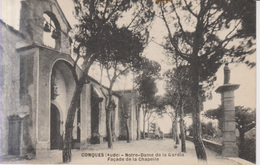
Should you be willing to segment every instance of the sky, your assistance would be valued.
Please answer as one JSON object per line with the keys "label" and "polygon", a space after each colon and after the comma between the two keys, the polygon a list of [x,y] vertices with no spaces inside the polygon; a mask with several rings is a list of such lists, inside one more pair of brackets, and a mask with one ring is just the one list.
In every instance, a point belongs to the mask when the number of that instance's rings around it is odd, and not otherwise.
{"label": "sky", "polygon": [[[250,69],[245,65],[241,64],[236,65],[231,63],[230,67],[231,73],[231,83],[240,84],[240,88],[235,91],[235,104],[253,108],[256,108],[256,97],[255,99],[256,91],[256,68]],[[150,59],[154,60],[160,63],[162,68],[161,74],[162,73],[173,66],[167,63],[167,59],[164,52],[163,48],[154,42],[150,42],[143,54],[145,56]],[[204,103],[205,110],[212,108],[217,108],[220,103],[221,105],[220,99],[220,95],[214,92],[216,88],[223,84],[223,65],[216,74],[218,78],[214,84],[215,88],[213,89],[212,94],[213,95],[212,100],[209,100]],[[156,18],[152,25],[152,28],[150,32],[151,37],[153,37],[156,42],[162,44],[165,35],[167,35],[166,30],[162,21]],[[72,12],[73,8],[73,4],[72,0],[58,0],[59,3],[64,12],[65,15],[72,26],[75,22]],[[131,76],[127,78],[127,81],[125,77],[124,77],[119,81],[115,87],[117,89],[123,89],[122,85],[118,85],[122,83],[124,87],[126,82],[128,82],[131,78]],[[157,86],[159,90],[158,95],[162,95],[164,92],[164,81],[158,81]],[[129,84],[129,88],[133,87]],[[255,61],[255,55],[253,58]],[[94,77],[97,78],[99,77]]]}
{"label": "sky", "polygon": [[[20,2],[20,0],[0,0],[0,18],[8,24],[12,26],[16,29],[20,28],[19,27],[19,21],[20,11],[19,13],[21,7]],[[18,12],[13,12],[16,11]]]}
{"label": "sky", "polygon": [[[239,105],[247,107],[256,108],[256,68],[250,69],[243,64],[234,65],[236,64],[230,64],[231,78],[230,82],[236,84],[240,84],[240,88],[235,91],[235,105]],[[8,24],[12,26],[17,29],[19,28],[19,12],[12,12],[15,11],[19,11],[20,7],[20,0],[1,0],[0,3],[1,7],[0,14],[0,18],[4,20]],[[143,54],[145,56],[150,59],[154,60],[160,63],[162,68],[161,74],[172,67],[168,62],[164,52],[163,48],[154,42],[150,42]],[[223,84],[223,66],[216,72],[217,79],[214,84],[214,88],[212,92],[212,100],[207,100],[204,104],[204,110],[216,108],[221,104],[221,99],[220,94],[215,93],[215,89]],[[156,18],[152,25],[152,30],[151,28],[150,34],[154,41],[161,44],[164,40],[164,36],[167,35],[166,30],[162,21]],[[73,0],[57,0],[59,3],[66,17],[70,23],[72,27],[76,22],[72,13],[73,9]],[[122,77],[116,84],[114,89],[118,90],[119,89],[131,88],[132,84],[127,82],[132,81],[132,76],[127,77]],[[164,92],[164,81],[157,81],[157,86],[159,90],[158,95],[162,95]],[[166,116],[163,120],[157,121],[162,125],[169,125],[170,120]],[[93,77],[99,80],[99,76],[95,76],[95,70],[94,66],[92,69]],[[253,58],[255,61],[255,55]]]}

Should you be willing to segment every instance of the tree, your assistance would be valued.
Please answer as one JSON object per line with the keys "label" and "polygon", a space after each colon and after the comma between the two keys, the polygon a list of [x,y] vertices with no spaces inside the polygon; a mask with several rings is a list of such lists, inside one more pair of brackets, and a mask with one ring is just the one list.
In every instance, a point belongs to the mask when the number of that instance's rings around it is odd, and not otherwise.
{"label": "tree", "polygon": [[[242,22],[246,20],[243,16],[242,12],[246,12],[251,13],[252,8],[241,6],[236,6],[239,8],[244,10],[236,10],[235,15],[227,14],[231,7],[227,9],[223,6],[234,4],[235,1],[201,0],[178,0],[166,3],[160,0],[159,5],[160,11],[159,16],[163,21],[167,30],[168,35],[167,40],[169,44],[166,44],[165,49],[171,50],[173,52],[173,56],[176,56],[186,61],[190,67],[189,72],[191,79],[192,96],[193,100],[193,111],[192,115],[194,130],[194,142],[197,158],[201,160],[207,160],[205,149],[201,136],[201,126],[200,115],[201,107],[200,92],[201,84],[205,84],[204,87],[210,87],[215,79],[214,75],[223,62],[222,61],[223,57],[227,57],[235,62],[244,62],[251,66],[255,64],[245,59],[247,56],[255,52],[255,39],[254,35],[250,35],[248,30],[245,29]],[[246,17],[254,23],[254,15],[250,14]],[[250,3],[252,1],[242,0],[239,2]],[[244,29],[244,34],[238,33]],[[254,1],[252,5],[256,5]]]}
{"label": "tree", "polygon": [[[160,73],[161,68],[160,64],[155,61],[144,59],[143,65],[141,67],[135,79],[137,91],[138,91],[139,99],[139,103],[143,112],[143,138],[145,138],[145,124],[147,120],[149,120],[152,115],[156,110],[157,109],[153,109],[155,105],[155,99],[156,101],[155,94],[156,94],[158,90],[156,85],[156,81],[160,76],[159,71]],[[140,112],[136,113],[139,114],[139,113]],[[140,120],[139,118],[138,121]]]}
{"label": "tree", "polygon": [[171,129],[172,135],[176,145],[180,144],[179,143],[178,128],[178,119],[177,110],[172,107],[169,107],[165,109],[167,111],[165,111],[168,116],[170,117],[172,124],[172,131]]}
{"label": "tree", "polygon": [[141,55],[145,45],[145,40],[141,37],[145,37],[139,33],[135,34],[135,32],[128,29],[124,27],[120,28],[111,29],[107,35],[108,37],[106,40],[107,44],[104,53],[103,51],[103,56],[100,57],[99,62],[106,72],[106,76],[109,82],[108,95],[100,88],[106,98],[106,106],[107,104],[106,113],[106,126],[107,132],[108,148],[112,148],[112,143],[113,131],[111,128],[111,122],[112,113],[115,109],[113,98],[113,93],[112,89],[116,81],[120,76],[125,75],[131,70],[139,68],[142,64],[142,60],[143,60]]}
{"label": "tree", "polygon": [[[205,122],[201,122],[202,132],[203,139],[204,138],[208,138],[208,136],[212,136],[210,137],[214,136],[214,135],[216,132],[216,128],[214,127],[212,122],[210,121],[206,123]],[[192,125],[190,125],[187,130],[189,131],[189,136],[193,136],[194,133]]]}
{"label": "tree", "polygon": [[136,140],[140,140],[141,139],[141,135],[140,122],[140,111],[141,105],[138,103],[136,111],[136,115],[137,125],[137,135]]}
{"label": "tree", "polygon": [[[131,94],[131,99],[134,99],[135,97],[139,97],[138,95],[138,91],[140,88],[140,83],[141,85],[143,80],[142,78],[143,75],[152,77],[155,79],[159,78],[160,64],[155,61],[150,60],[146,58],[142,58],[142,61],[138,61],[135,63],[139,68],[137,69],[133,72],[134,79],[135,84],[133,84],[133,88]],[[136,106],[136,111],[137,129],[137,138],[135,139],[139,140],[140,138],[140,114],[141,102],[136,100],[135,105],[127,105],[130,106]],[[129,116],[125,113],[124,117],[128,120]],[[138,76],[134,76],[136,73],[137,75]],[[146,115],[149,116],[151,115]]]}
{"label": "tree", "polygon": [[[170,118],[172,123],[171,134],[172,132],[172,137],[174,140],[177,146],[178,143],[179,145],[179,137],[177,131],[178,133],[178,113],[176,107],[177,109],[177,102],[178,102],[175,96],[177,95],[172,95],[172,93],[168,93],[168,91],[166,90],[166,94],[163,96],[158,96],[156,100],[156,105],[158,109],[158,114],[162,115],[166,113]],[[166,89],[169,89],[169,88],[166,87]],[[167,82],[166,85],[167,87]]]}
{"label": "tree", "polygon": [[[146,121],[148,121],[148,126],[149,124],[149,120],[152,114],[154,113],[153,104],[155,100],[155,93],[157,93],[157,89],[156,84],[154,79],[147,77],[145,77],[145,78],[140,85],[139,92],[140,96],[139,96],[141,104],[142,104],[143,118],[143,138],[145,138],[145,131]],[[148,127],[148,131],[149,133],[149,129]]]}
{"label": "tree", "polygon": [[177,60],[176,58],[175,65],[176,63],[176,68],[169,70],[165,72],[166,88],[165,87],[166,93],[165,97],[168,101],[168,105],[172,105],[171,106],[175,112],[175,115],[171,114],[172,113],[169,114],[171,117],[174,116],[176,121],[178,115],[180,118],[180,128],[182,147],[182,152],[186,152],[185,135],[184,123],[184,119],[183,119],[186,114],[191,113],[191,108],[192,110],[191,103],[192,105],[191,90],[190,86],[191,84],[189,74],[189,68],[187,66],[183,66],[179,65]]}
{"label": "tree", "polygon": [[244,152],[243,152],[245,148],[245,140],[244,136],[246,132],[250,130],[254,127],[256,126],[256,113],[255,109],[253,112],[250,108],[245,108],[241,106],[237,106],[239,107],[236,107],[236,118],[237,128],[239,131],[240,147],[239,145],[240,151],[240,152],[239,156],[243,156]]}
{"label": "tree", "polygon": [[149,120],[149,119],[154,112],[153,105],[155,101],[155,95],[157,92],[158,91],[157,88],[155,81],[155,79],[150,77],[143,76],[141,80],[140,85],[138,89],[139,95],[139,101],[142,106],[143,116],[143,138],[145,138],[145,125],[147,120]]}
{"label": "tree", "polygon": [[[242,106],[236,106],[235,108],[235,112],[236,128],[238,129],[239,133],[239,141],[240,139],[239,150],[240,150],[239,154],[240,158],[244,154],[243,152],[245,149],[245,140],[244,136],[246,132],[250,130],[256,126],[256,111],[251,109],[252,108],[246,108]],[[220,106],[216,109],[211,109],[205,112],[204,115],[209,118],[212,119],[217,119],[219,123],[219,126],[221,129],[222,125],[221,123],[222,119],[222,113],[223,109],[222,106]]]}
{"label": "tree", "polygon": [[150,133],[151,129],[149,128],[151,128],[151,124],[159,118],[161,117],[158,113],[158,108],[157,110],[156,105],[155,105],[152,107],[154,108],[148,111],[147,120],[146,118],[148,127],[147,129],[148,131],[148,139],[150,137]]}
{"label": "tree", "polygon": [[216,134],[216,130],[213,126],[213,123],[210,121],[206,123],[202,122],[202,134],[208,136],[214,136],[215,132]]}
{"label": "tree", "polygon": [[206,111],[205,112],[203,115],[208,118],[215,120],[218,120],[218,126],[221,131],[222,127],[222,114],[223,116],[222,111],[223,107],[221,106],[217,107],[219,108],[214,109],[210,109]]}
{"label": "tree", "polygon": [[[73,75],[76,82],[76,86],[68,111],[65,127],[65,140],[63,150],[63,162],[67,162],[71,161],[71,148],[73,124],[81,93],[84,85],[89,82],[89,69],[95,61],[105,61],[101,59],[114,60],[114,54],[110,54],[109,50],[120,51],[118,46],[114,45],[116,42],[109,43],[111,35],[111,33],[115,35],[127,35],[126,42],[137,39],[139,37],[132,37],[135,35],[140,36],[142,31],[146,31],[147,24],[153,17],[153,13],[151,10],[152,4],[150,0],[145,2],[141,1],[121,0],[117,0],[113,1],[109,0],[74,0],[75,8],[75,16],[78,21],[75,34],[74,41],[73,50],[76,56],[75,58]],[[128,23],[124,24],[125,28],[117,26],[118,19],[122,17],[125,12],[129,11],[134,6],[136,11],[132,13],[132,16]],[[111,99],[109,99],[106,109],[110,110],[114,108],[114,106]],[[81,67],[82,72],[79,76],[76,71],[77,67],[82,60],[83,62]],[[107,129],[109,137],[111,135],[111,131]],[[133,44],[126,48],[133,48]],[[134,31],[134,33],[129,36],[129,33]],[[110,89],[109,96],[112,94]],[[110,112],[106,114],[109,116]],[[113,37],[114,40],[117,37]]]}

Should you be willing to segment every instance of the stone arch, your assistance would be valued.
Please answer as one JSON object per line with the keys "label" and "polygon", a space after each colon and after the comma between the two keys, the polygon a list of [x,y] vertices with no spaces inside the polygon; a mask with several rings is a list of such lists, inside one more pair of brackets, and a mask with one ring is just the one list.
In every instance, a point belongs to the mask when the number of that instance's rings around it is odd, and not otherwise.
{"label": "stone arch", "polygon": [[[50,102],[54,105],[58,105],[57,107],[59,108],[61,116],[61,121],[60,119],[61,125],[61,136],[64,137],[65,129],[65,124],[67,116],[67,111],[71,101],[76,86],[76,82],[74,74],[75,73],[70,63],[62,59],[57,59],[53,64],[50,75]],[[79,142],[80,136],[80,106],[79,106],[75,116],[74,122],[73,137],[73,141],[75,142]],[[50,109],[52,108],[51,104]],[[51,111],[50,114],[51,116]]]}
{"label": "stone arch", "polygon": [[103,95],[97,88],[93,86],[93,89],[96,94],[100,97],[103,97]]}

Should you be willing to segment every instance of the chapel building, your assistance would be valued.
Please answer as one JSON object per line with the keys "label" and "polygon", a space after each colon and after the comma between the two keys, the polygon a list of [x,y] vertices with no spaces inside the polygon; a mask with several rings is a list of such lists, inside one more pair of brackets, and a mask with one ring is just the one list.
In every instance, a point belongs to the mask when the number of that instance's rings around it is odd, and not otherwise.
{"label": "chapel building", "polygon": [[[74,61],[72,57],[72,41],[69,35],[71,27],[59,5],[56,0],[22,0],[20,14],[20,28],[17,30],[3,21],[0,21],[1,27],[1,112],[1,156],[8,155],[16,155],[23,156],[31,152],[39,155],[41,151],[46,150],[62,149],[65,130],[65,124],[67,116],[67,111],[75,89],[75,78],[73,74],[81,75],[81,67],[77,67],[75,74],[73,67]],[[109,92],[106,87],[98,83],[94,78],[90,78],[91,82],[85,85],[78,106],[74,121],[73,136],[73,148],[81,149],[86,148],[87,144],[102,143],[106,140],[106,116],[104,96],[101,91]],[[125,100],[125,92],[117,93],[116,92],[112,95],[116,105],[116,108],[112,115],[113,120],[112,124],[114,139],[125,136],[125,122],[128,122],[131,130],[131,140],[137,139],[137,101],[129,106],[129,114],[130,118],[126,121],[122,116],[122,106],[132,99]]]}

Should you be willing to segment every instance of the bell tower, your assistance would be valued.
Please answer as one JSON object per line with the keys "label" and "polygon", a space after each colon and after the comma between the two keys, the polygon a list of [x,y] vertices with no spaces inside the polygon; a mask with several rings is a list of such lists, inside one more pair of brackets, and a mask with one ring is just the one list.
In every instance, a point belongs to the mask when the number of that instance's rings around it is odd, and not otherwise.
{"label": "bell tower", "polygon": [[71,29],[71,27],[68,22],[57,1],[55,0],[21,0],[20,23],[20,31],[25,35],[27,40],[35,44],[49,47],[67,54],[71,53],[70,52],[70,38],[68,34]]}

